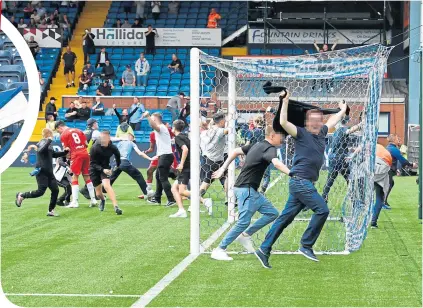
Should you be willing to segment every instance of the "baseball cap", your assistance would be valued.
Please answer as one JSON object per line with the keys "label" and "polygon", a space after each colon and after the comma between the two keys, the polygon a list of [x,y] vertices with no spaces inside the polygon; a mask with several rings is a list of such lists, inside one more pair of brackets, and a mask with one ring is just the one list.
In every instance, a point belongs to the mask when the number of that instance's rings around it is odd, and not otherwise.
{"label": "baseball cap", "polygon": [[89,118],[87,121],[87,126],[92,126],[95,122],[96,124],[97,120],[93,118]]}
{"label": "baseball cap", "polygon": [[52,100],[56,101],[57,99],[54,97],[50,97],[50,102]]}
{"label": "baseball cap", "polygon": [[126,68],[131,68],[131,65],[127,64],[129,65],[126,65]]}

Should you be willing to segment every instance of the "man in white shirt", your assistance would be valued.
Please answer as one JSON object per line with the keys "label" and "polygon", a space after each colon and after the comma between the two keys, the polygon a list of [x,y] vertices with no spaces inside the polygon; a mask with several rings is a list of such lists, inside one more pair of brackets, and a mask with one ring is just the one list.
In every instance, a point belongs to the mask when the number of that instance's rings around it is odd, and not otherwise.
{"label": "man in white shirt", "polygon": [[156,173],[156,192],[154,197],[147,201],[151,203],[161,205],[161,198],[163,190],[164,190],[168,200],[167,206],[171,206],[176,203],[171,190],[171,185],[168,179],[171,168],[174,158],[172,149],[170,133],[167,127],[163,123],[161,113],[155,112],[151,116],[147,110],[142,116],[148,120],[150,126],[153,128],[155,135],[157,150],[157,156],[159,157],[157,170]]}
{"label": "man in white shirt", "polygon": [[136,77],[138,86],[147,86],[147,81],[150,68],[149,62],[147,60],[144,56],[144,53],[140,53],[140,58],[136,61],[135,66],[135,68],[137,75]]}

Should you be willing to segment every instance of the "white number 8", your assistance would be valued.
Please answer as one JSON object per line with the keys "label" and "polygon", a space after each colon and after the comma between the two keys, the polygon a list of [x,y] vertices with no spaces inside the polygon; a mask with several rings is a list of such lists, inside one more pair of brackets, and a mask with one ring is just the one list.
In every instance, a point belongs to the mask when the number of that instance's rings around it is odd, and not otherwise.
{"label": "white number 8", "polygon": [[81,141],[77,133],[72,133],[72,137],[74,141],[76,144],[80,144],[81,142]]}

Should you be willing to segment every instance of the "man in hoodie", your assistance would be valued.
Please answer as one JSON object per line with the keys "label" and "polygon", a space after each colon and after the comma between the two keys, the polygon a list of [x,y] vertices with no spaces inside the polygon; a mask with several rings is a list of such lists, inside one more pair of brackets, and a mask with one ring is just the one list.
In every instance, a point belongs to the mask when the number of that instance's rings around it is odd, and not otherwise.
{"label": "man in hoodie", "polygon": [[140,58],[136,61],[135,66],[135,70],[137,75],[136,77],[138,86],[147,86],[147,83],[148,75],[150,71],[150,65],[148,61],[144,56],[144,53],[140,53]]}

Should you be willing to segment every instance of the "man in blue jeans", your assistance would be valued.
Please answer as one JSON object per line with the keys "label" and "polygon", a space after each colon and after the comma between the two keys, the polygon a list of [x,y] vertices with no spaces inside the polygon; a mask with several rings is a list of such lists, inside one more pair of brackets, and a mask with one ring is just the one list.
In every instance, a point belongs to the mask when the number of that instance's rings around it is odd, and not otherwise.
{"label": "man in blue jeans", "polygon": [[[285,174],[289,174],[289,169],[278,159],[276,147],[281,145],[283,135],[275,132],[271,126],[267,126],[265,133],[265,140],[254,144],[249,144],[234,150],[222,166],[213,174],[212,178],[220,178],[233,160],[240,155],[246,155],[245,163],[234,185],[234,190],[238,205],[239,213],[239,218],[235,225],[226,235],[217,248],[212,251],[211,258],[217,260],[228,261],[233,260],[226,252],[227,246],[231,244],[234,240],[238,240],[246,249],[249,253],[253,253],[254,249],[251,238],[253,234],[276,219],[278,215],[278,211],[265,196],[258,192],[259,186],[267,167],[272,163],[278,169]],[[252,217],[257,211],[264,215],[249,227]]]}
{"label": "man in blue jeans", "polygon": [[284,209],[280,215],[276,220],[267,234],[264,241],[259,249],[255,253],[257,257],[265,268],[271,268],[268,260],[271,252],[272,246],[279,237],[283,231],[305,207],[311,209],[314,213],[308,226],[301,240],[301,246],[299,250],[304,256],[314,261],[318,261],[314,253],[312,248],[318,238],[327,218],[329,214],[329,210],[325,201],[315,188],[314,183],[318,180],[319,172],[324,161],[325,139],[327,133],[329,129],[333,127],[344,117],[347,107],[344,101],[339,103],[340,111],[329,118],[326,124],[323,123],[323,114],[318,110],[311,110],[307,112],[306,119],[305,128],[296,126],[288,121],[289,92],[282,91],[281,95],[283,102],[280,117],[280,123],[283,129],[295,139],[295,151],[293,165],[289,174],[291,178],[289,184],[289,197]]}

